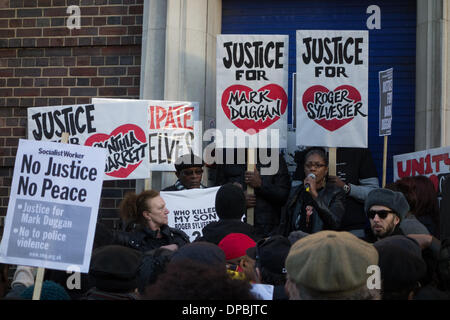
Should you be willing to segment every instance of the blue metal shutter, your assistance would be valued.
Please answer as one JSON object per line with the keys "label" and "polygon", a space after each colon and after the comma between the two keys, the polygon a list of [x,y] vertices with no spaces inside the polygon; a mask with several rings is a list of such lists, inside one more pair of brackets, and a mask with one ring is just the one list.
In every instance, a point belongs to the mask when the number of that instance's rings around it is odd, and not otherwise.
{"label": "blue metal shutter", "polygon": [[383,148],[383,137],[378,136],[379,103],[378,72],[393,67],[394,73],[392,135],[388,137],[387,183],[391,182],[393,178],[392,163],[393,155],[414,152],[415,116],[415,67],[416,45],[416,1],[406,0],[393,1],[387,0],[322,0],[318,1],[290,0],[222,0],[222,34],[289,34],[289,123],[292,123],[291,115],[292,87],[292,73],[296,71],[295,46],[295,32],[299,29],[348,30],[367,30],[366,21],[370,15],[365,12],[370,5],[379,5],[381,12],[381,29],[369,30],[369,131],[368,135],[369,147],[373,155],[381,184]]}

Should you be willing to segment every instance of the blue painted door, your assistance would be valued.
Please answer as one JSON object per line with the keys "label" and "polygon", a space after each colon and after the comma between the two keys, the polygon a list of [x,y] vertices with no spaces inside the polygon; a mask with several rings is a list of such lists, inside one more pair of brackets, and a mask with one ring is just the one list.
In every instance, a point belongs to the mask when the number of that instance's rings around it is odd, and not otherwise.
{"label": "blue painted door", "polygon": [[316,1],[292,0],[222,0],[222,34],[289,34],[289,123],[292,124],[292,73],[296,71],[295,32],[300,29],[335,30],[368,30],[367,21],[373,12],[367,13],[367,8],[372,5],[377,5],[380,9],[380,29],[369,29],[369,131],[368,135],[369,147],[373,155],[381,184],[383,149],[384,138],[379,136],[379,95],[378,72],[392,67],[394,70],[392,135],[388,139],[387,183],[391,182],[393,177],[392,164],[393,155],[414,152],[415,112],[415,73],[416,39],[416,1],[406,0],[391,1],[387,0],[320,0]]}

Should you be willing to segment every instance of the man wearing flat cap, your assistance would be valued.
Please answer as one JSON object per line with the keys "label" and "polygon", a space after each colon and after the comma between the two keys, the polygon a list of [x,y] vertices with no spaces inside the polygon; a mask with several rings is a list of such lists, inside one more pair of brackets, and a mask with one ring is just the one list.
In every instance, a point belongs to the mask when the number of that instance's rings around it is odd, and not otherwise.
{"label": "man wearing flat cap", "polygon": [[379,258],[378,253],[374,246],[348,232],[326,231],[321,231],[300,239],[291,246],[285,264],[287,275],[287,279],[285,287],[290,300],[375,300],[380,299],[380,288],[369,288],[370,276],[369,267],[378,265]]}
{"label": "man wearing flat cap", "polygon": [[379,188],[371,191],[366,198],[364,208],[370,222],[370,229],[366,230],[366,236],[365,240],[372,243],[376,241],[392,235],[404,235],[400,228],[400,222],[403,220],[410,209],[408,202],[402,193],[387,189]]}

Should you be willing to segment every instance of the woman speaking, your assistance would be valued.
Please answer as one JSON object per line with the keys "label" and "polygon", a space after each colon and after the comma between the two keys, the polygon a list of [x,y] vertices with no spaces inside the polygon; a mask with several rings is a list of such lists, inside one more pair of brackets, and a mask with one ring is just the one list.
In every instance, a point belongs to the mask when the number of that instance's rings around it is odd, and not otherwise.
{"label": "woman speaking", "polygon": [[302,185],[293,188],[290,197],[283,210],[281,231],[286,237],[290,232],[299,230],[308,233],[314,233],[323,230],[339,230],[341,219],[345,211],[345,194],[342,189],[327,183],[328,167],[327,155],[324,149],[316,147],[306,150],[304,160],[297,165],[303,165],[305,178]]}

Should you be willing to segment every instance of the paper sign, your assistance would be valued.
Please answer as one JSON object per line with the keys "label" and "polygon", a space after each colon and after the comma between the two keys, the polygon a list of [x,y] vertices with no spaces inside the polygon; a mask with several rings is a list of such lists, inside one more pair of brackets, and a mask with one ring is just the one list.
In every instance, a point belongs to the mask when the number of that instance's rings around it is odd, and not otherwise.
{"label": "paper sign", "polygon": [[404,177],[422,175],[429,177],[438,192],[442,191],[442,185],[444,181],[448,176],[450,172],[450,160],[449,156],[450,152],[450,147],[444,147],[397,155],[393,156],[394,181]]}
{"label": "paper sign", "polygon": [[192,189],[177,191],[172,191],[160,192],[160,194],[166,203],[166,206],[169,211],[168,217],[169,221],[168,226],[179,229],[185,232],[190,238],[191,242],[195,240],[198,236],[202,236],[202,229],[211,222],[219,220],[215,210],[215,197],[217,192],[220,187],[211,187],[213,188],[197,189]]}
{"label": "paper sign", "polygon": [[386,70],[379,72],[379,86],[380,90],[379,95],[379,114],[380,118],[379,123],[379,136],[384,136],[391,135],[392,113],[392,106],[393,84],[393,69],[391,68]]}
{"label": "paper sign", "polygon": [[[216,106],[217,128],[224,138],[222,142],[219,138],[216,142],[218,147],[234,148],[257,147],[264,148],[272,144],[277,148],[286,148],[287,142],[288,67],[288,35],[217,35],[217,102]],[[241,140],[227,139],[227,132],[233,131],[245,138]],[[279,137],[275,142],[267,138],[271,135]],[[271,130],[277,130],[276,134]]]}
{"label": "paper sign", "polygon": [[368,143],[368,39],[368,31],[310,30],[297,30],[296,36],[297,42],[297,112],[296,137],[297,145],[310,146],[337,147],[353,147],[366,148]]}
{"label": "paper sign", "polygon": [[179,156],[192,152],[201,158],[202,136],[202,129],[199,120],[199,102],[175,101],[147,100],[116,99],[92,98],[92,103],[116,103],[122,101],[144,101],[147,105],[147,110],[149,118],[148,126],[149,130],[149,151],[150,169],[153,171],[175,171],[174,163]]}

